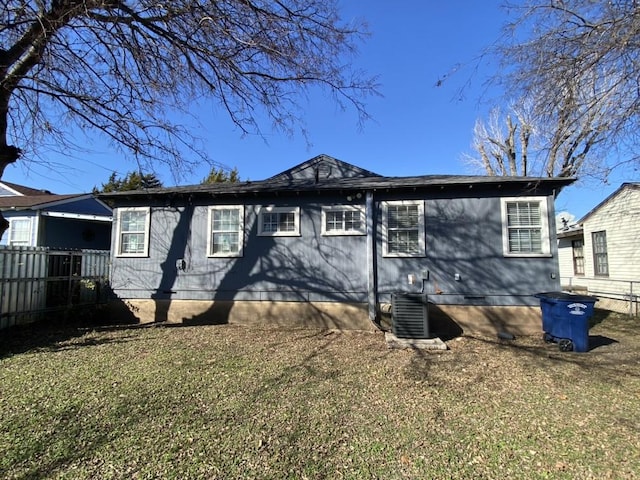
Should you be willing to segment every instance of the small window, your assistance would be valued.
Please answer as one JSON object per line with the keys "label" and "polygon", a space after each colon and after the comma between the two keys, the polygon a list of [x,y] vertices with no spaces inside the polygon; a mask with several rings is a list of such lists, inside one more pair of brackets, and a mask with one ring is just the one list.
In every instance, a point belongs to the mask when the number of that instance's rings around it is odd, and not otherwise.
{"label": "small window", "polygon": [[573,263],[574,267],[574,275],[584,275],[584,239],[572,240]]}
{"label": "small window", "polygon": [[505,256],[550,256],[550,244],[548,232],[547,198],[528,198],[502,199],[503,239],[503,251]]}
{"label": "small window", "polygon": [[147,256],[148,252],[150,217],[150,211],[149,207],[140,207],[136,208],[129,208],[119,209],[119,213],[117,227],[118,234],[117,239],[117,252],[118,256]]}
{"label": "small window", "polygon": [[606,231],[600,231],[598,232],[593,232],[592,237],[594,260],[594,273],[598,276],[609,276],[608,263],[608,255],[607,246]]}
{"label": "small window", "polygon": [[19,219],[10,219],[9,236],[9,245],[18,246],[27,246],[30,244],[31,230],[31,219],[27,218],[23,218]]}
{"label": "small window", "polygon": [[332,236],[333,235],[363,235],[366,233],[365,226],[365,215],[363,206],[328,206],[322,208],[322,235]]}
{"label": "small window", "polygon": [[258,236],[300,236],[300,212],[299,207],[276,207],[271,206],[261,208],[259,215]]}
{"label": "small window", "polygon": [[390,201],[383,203],[383,255],[389,257],[420,257],[425,256],[424,201]]}
{"label": "small window", "polygon": [[243,249],[244,223],[244,210],[243,206],[213,206],[209,208],[209,239],[208,248],[209,256],[218,257],[238,257],[242,256]]}

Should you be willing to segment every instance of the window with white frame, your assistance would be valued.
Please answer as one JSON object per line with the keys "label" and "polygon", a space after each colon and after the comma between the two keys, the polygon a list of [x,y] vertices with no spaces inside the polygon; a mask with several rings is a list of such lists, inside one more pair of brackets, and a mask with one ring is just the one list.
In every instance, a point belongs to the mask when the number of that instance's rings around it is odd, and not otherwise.
{"label": "window with white frame", "polygon": [[258,236],[300,236],[300,211],[299,207],[279,207],[270,206],[261,208],[259,213]]}
{"label": "window with white frame", "polygon": [[209,219],[208,223],[209,227],[208,252],[209,256],[218,257],[241,257],[243,252],[244,220],[244,207],[239,205],[226,205],[224,206],[213,206],[209,207]]}
{"label": "window with white frame", "polygon": [[326,206],[322,208],[322,235],[330,236],[333,235],[364,235],[366,231],[365,213],[364,206],[342,205],[336,205],[334,206]]}
{"label": "window with white frame", "polygon": [[117,237],[117,249],[116,251],[118,256],[148,256],[150,217],[150,207],[136,207],[134,208],[122,208],[118,210]]}
{"label": "window with white frame", "polygon": [[501,198],[502,210],[503,234],[503,251],[505,256],[550,256],[550,243],[548,230],[547,197],[519,197],[517,198]]}
{"label": "window with white frame", "polygon": [[20,246],[27,246],[30,244],[31,230],[31,218],[16,218],[14,219],[10,219],[9,236],[9,245]]}
{"label": "window with white frame", "polygon": [[425,256],[424,201],[389,201],[383,203],[383,255],[390,257],[416,257]]}

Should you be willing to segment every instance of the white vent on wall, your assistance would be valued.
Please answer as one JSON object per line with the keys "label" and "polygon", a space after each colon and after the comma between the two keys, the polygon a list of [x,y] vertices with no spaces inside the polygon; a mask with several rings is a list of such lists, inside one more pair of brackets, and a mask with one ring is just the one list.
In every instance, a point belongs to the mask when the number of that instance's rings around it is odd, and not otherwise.
{"label": "white vent on wall", "polygon": [[394,293],[392,296],[392,330],[394,335],[399,338],[413,338],[418,339],[430,337],[429,328],[427,295],[415,293]]}

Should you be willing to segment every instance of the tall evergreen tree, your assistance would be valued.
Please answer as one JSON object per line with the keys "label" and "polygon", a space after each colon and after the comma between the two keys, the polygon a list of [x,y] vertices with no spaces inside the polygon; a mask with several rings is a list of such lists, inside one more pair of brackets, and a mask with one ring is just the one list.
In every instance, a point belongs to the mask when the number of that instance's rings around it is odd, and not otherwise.
{"label": "tall evergreen tree", "polygon": [[148,189],[153,188],[160,188],[163,186],[161,181],[153,173],[145,174],[133,171],[127,173],[125,177],[121,178],[117,176],[116,172],[113,172],[110,176],[107,182],[102,184],[101,188],[95,187],[93,189],[93,193],[104,193],[124,191]]}
{"label": "tall evergreen tree", "polygon": [[221,167],[219,168],[213,167],[207,176],[203,179],[201,183],[204,184],[223,183],[228,182],[233,183],[241,181],[239,175],[237,168],[235,166],[232,170],[228,171]]}

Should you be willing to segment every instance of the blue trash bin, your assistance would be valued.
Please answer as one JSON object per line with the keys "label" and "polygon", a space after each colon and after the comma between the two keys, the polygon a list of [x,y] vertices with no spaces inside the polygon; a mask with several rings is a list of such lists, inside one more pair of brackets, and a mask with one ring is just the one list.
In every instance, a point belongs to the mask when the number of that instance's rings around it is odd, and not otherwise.
{"label": "blue trash bin", "polygon": [[574,294],[563,292],[545,292],[534,295],[540,302],[542,314],[542,324],[545,340],[558,343],[560,350],[565,351],[587,352],[589,348],[589,321],[593,314],[597,298],[591,296]]}

